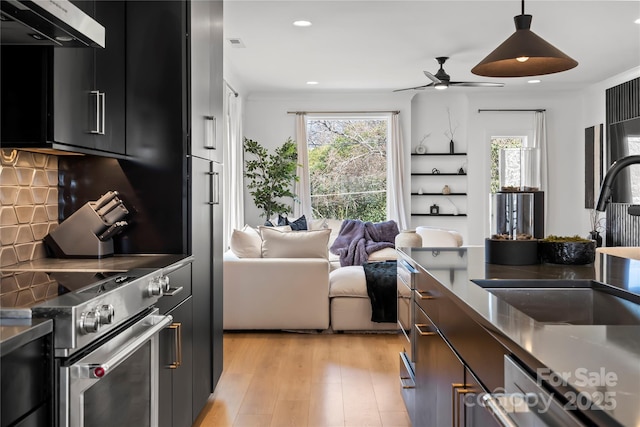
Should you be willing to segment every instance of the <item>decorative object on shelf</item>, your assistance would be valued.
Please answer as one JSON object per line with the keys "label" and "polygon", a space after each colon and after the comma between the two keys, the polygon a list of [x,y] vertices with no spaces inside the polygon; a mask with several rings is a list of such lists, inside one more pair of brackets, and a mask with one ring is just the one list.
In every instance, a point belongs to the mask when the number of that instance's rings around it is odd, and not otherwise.
{"label": "decorative object on shelf", "polygon": [[451,108],[447,107],[448,122],[449,126],[449,130],[444,133],[450,140],[449,145],[449,153],[454,155],[455,151],[454,142],[453,140],[456,129],[457,131],[457,126],[453,127],[452,125],[450,109]]}
{"label": "decorative object on shelf", "polygon": [[601,247],[603,242],[602,237],[599,232],[605,232],[605,227],[603,226],[603,222],[606,218],[600,218],[599,216],[600,212],[593,208],[590,211],[590,215],[591,229],[588,235],[589,239],[596,241],[596,247]]}
{"label": "decorative object on shelf", "polygon": [[530,30],[532,15],[524,14],[524,0],[522,0],[522,13],[514,17],[516,32],[500,45],[471,70],[473,74],[490,77],[521,77],[550,74],[568,70],[577,66],[578,62],[568,56]]}
{"label": "decorative object on shelf", "polygon": [[426,133],[419,143],[420,144],[416,147],[415,152],[418,154],[425,154],[427,150],[425,144],[424,146],[424,142],[430,135],[430,133],[427,134]]}
{"label": "decorative object on shelf", "polygon": [[438,205],[434,203],[434,204],[430,206],[430,214],[433,215],[438,215],[439,213],[439,207]]}
{"label": "decorative object on shelf", "polygon": [[457,207],[452,201],[449,197],[445,197],[445,198],[451,205],[453,209],[453,215],[455,216],[459,215],[459,211]]}
{"label": "decorative object on shelf", "polygon": [[432,174],[440,174],[440,172],[437,168],[433,168],[432,170]]}
{"label": "decorative object on shelf", "polygon": [[443,194],[447,195],[451,193],[451,190],[449,186],[445,184],[442,190],[442,194]]}
{"label": "decorative object on shelf", "polygon": [[595,255],[596,241],[585,239],[578,236],[560,236],[550,235],[538,241],[538,252],[541,262],[546,263],[572,265],[581,265],[593,263],[595,260]]}
{"label": "decorative object on shelf", "polygon": [[458,174],[463,175],[466,173],[465,168],[467,166],[467,162],[465,162],[458,170]]}
{"label": "decorative object on shelf", "polygon": [[422,187],[420,187],[417,192],[419,195],[422,195],[424,192]]}
{"label": "decorative object on shelf", "polygon": [[602,237],[598,231],[590,231],[588,237],[591,240],[595,241],[596,245],[596,247],[601,247],[603,242]]}
{"label": "decorative object on shelf", "polygon": [[413,230],[404,230],[399,233],[395,238],[395,248],[402,247],[422,247],[422,237],[417,233],[415,229]]}

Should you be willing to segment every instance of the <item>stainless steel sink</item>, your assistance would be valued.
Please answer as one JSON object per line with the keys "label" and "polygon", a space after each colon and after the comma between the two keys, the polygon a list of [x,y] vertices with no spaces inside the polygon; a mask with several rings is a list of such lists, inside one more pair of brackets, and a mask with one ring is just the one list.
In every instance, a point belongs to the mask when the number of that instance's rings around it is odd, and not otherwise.
{"label": "stainless steel sink", "polygon": [[505,303],[541,323],[582,325],[640,325],[640,297],[590,280],[474,280],[475,283],[497,296],[500,302]]}

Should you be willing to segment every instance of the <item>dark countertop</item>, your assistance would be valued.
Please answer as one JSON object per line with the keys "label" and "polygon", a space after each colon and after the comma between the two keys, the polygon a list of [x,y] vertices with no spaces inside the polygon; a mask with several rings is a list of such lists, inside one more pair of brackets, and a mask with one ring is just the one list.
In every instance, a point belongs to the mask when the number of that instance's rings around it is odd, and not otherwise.
{"label": "dark countertop", "polygon": [[[640,295],[640,262],[601,254],[597,263],[583,266],[568,266],[545,264],[526,266],[510,266],[485,264],[484,246],[463,248],[398,248],[431,275],[435,277],[457,304],[494,335],[518,347],[551,371],[568,375],[567,386],[590,397],[597,396],[604,391],[610,392],[611,407],[596,412],[604,413],[624,426],[640,426],[640,326],[632,325],[613,326],[605,325],[576,325],[539,322],[473,282],[476,279],[515,279],[524,280],[539,279],[596,280],[613,285],[625,291]],[[604,381],[603,374],[616,377],[606,385],[600,384]],[[585,379],[585,374],[596,378],[598,384],[593,385]]]}
{"label": "dark countertop", "polygon": [[53,321],[49,319],[0,319],[0,358],[20,347],[53,331]]}

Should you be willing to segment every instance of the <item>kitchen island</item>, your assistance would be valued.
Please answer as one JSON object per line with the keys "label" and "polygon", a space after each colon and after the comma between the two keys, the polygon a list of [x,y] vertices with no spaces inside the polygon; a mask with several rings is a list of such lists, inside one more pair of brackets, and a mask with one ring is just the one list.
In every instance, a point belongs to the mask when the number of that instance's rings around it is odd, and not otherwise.
{"label": "kitchen island", "polygon": [[[502,368],[505,356],[514,358],[564,409],[568,409],[580,425],[603,425],[640,426],[640,315],[637,311],[640,294],[640,262],[602,254],[595,265],[571,266],[544,264],[525,266],[487,265],[483,246],[463,248],[399,248],[400,257],[410,263],[418,274],[425,273],[426,292],[416,291],[416,313],[426,313],[430,318],[422,322],[433,326],[470,372],[469,377],[477,379],[486,393],[504,392],[505,380]],[[595,314],[587,308],[593,301],[578,295],[594,288],[605,293],[633,300],[612,313]],[[415,381],[419,382],[420,363],[424,362],[419,349]],[[537,288],[532,293],[522,295],[522,288]],[[425,404],[416,393],[415,407]],[[536,307],[536,301],[541,295],[545,303]],[[431,334],[418,329],[419,335],[423,337]],[[465,318],[473,326],[462,326]],[[564,295],[557,294],[558,287],[562,288]],[[450,384],[456,394],[458,385]],[[454,418],[457,405],[453,402]],[[479,339],[484,333],[488,339]]]}

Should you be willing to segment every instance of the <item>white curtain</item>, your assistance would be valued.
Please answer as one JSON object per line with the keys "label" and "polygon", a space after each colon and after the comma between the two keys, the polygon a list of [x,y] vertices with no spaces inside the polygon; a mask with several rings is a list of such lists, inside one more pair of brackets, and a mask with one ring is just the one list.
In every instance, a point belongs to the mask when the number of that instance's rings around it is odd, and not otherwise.
{"label": "white curtain", "polygon": [[297,196],[298,200],[294,202],[293,211],[294,218],[297,218],[304,214],[307,220],[312,219],[312,215],[311,194],[307,143],[306,116],[304,113],[296,113],[296,136],[298,159],[297,175],[299,179],[296,183],[294,192]]}
{"label": "white curtain", "polygon": [[242,125],[241,121],[242,113],[242,107],[241,100],[234,92],[227,88],[225,100],[225,130],[224,165],[225,163],[223,182],[224,180],[223,226],[224,230],[223,237],[224,249],[228,248],[230,237],[234,229],[241,229],[244,224],[244,170]]}
{"label": "white curtain", "polygon": [[409,228],[409,223],[407,214],[405,208],[405,190],[408,188],[405,176],[405,167],[402,136],[398,113],[391,114],[391,126],[390,133],[391,137],[390,144],[390,149],[388,153],[388,164],[387,205],[387,217],[396,221],[400,230],[404,230]]}
{"label": "white curtain", "polygon": [[[547,144],[545,111],[536,111],[534,114],[534,132],[533,136],[534,140],[534,146],[539,149],[540,159],[539,169],[540,173],[540,189],[546,193],[548,189],[548,163]],[[548,224],[547,217],[547,210],[548,203],[545,203],[545,207],[544,220],[545,224]]]}

